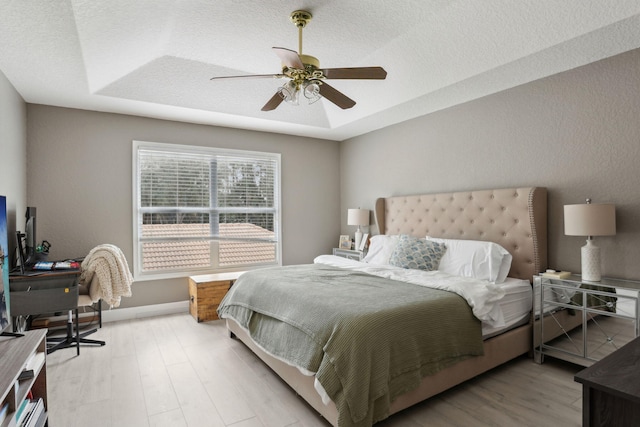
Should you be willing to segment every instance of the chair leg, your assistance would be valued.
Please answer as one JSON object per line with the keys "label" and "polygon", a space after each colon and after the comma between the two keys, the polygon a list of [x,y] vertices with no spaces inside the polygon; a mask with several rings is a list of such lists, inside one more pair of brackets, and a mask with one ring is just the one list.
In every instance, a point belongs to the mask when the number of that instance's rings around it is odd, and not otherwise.
{"label": "chair leg", "polygon": [[[78,342],[78,344],[82,343],[83,344],[93,344],[103,346],[107,343],[106,342],[101,340],[96,340],[84,338],[87,336],[93,333],[97,332],[97,329],[94,329],[87,331],[81,333],[77,327],[77,331],[76,335]],[[78,321],[79,317],[78,309],[76,309],[76,321]]]}
{"label": "chair leg", "polygon": [[80,348],[79,329],[79,312],[77,307],[76,306],[75,313],[75,318],[76,334],[75,339],[76,337],[77,354],[79,357],[80,352]]}
{"label": "chair leg", "polygon": [[79,342],[82,344],[94,344],[98,345],[103,346],[107,343],[106,342],[101,340],[98,340],[83,338],[93,333],[97,332],[97,329],[92,329],[94,330],[87,331],[80,334],[77,334]]}
{"label": "chair leg", "polygon": [[83,344],[97,345],[102,346],[106,345],[106,341],[89,339],[85,338],[89,334],[95,333],[98,329],[93,329],[88,331],[80,332],[79,325],[79,311],[76,307],[75,312],[75,335],[73,330],[74,324],[72,310],[69,310],[66,328],[66,335],[62,337],[48,337],[47,342],[52,344],[57,343],[47,348],[47,355],[59,349],[72,347],[76,347],[78,357],[80,353],[80,345]]}
{"label": "chair leg", "polygon": [[[80,355],[79,342],[73,334],[73,323],[72,310],[68,310],[68,315],[66,327],[66,335],[62,337],[47,337],[47,344],[58,343],[47,347],[47,355],[59,349],[73,347],[75,346],[77,349],[77,355]],[[77,320],[77,309],[76,311],[76,322]],[[76,327],[77,329],[77,322]]]}

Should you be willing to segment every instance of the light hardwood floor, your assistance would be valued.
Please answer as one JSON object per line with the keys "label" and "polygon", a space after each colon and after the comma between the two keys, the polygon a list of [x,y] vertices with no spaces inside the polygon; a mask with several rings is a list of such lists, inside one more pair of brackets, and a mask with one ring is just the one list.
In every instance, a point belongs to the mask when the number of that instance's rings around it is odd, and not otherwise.
{"label": "light hardwood floor", "polygon": [[[186,313],[175,315],[109,323],[89,337],[108,341],[105,347],[82,347],[80,356],[76,356],[75,349],[62,349],[47,356],[47,369],[50,427],[91,426],[172,426],[227,426],[242,427],[275,426],[330,426],[240,342],[229,338],[222,320],[197,324],[190,315]],[[581,419],[581,386],[573,381],[573,375],[583,368],[547,358],[544,364],[538,365],[528,358],[522,357],[389,418],[376,426],[579,426]]]}

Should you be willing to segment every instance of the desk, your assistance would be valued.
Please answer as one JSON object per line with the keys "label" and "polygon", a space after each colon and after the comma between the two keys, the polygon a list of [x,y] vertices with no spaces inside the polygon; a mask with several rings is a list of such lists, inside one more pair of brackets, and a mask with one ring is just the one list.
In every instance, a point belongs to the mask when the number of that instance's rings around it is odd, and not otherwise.
{"label": "desk", "polygon": [[640,419],[640,338],[637,338],[586,369],[579,372],[575,375],[575,381],[583,384],[583,426],[614,426],[618,427],[629,426],[637,426]]}
{"label": "desk", "polygon": [[12,317],[66,311],[76,309],[78,300],[78,282],[80,274],[80,270],[62,270],[58,271],[49,271],[34,275],[9,275],[10,293],[10,307]]}
{"label": "desk", "polygon": [[56,344],[48,347],[47,354],[61,348],[76,347],[79,356],[80,334],[73,335],[73,329],[72,311],[76,310],[76,330],[78,330],[77,308],[78,304],[78,282],[80,275],[80,270],[61,270],[59,271],[48,271],[41,274],[27,275],[14,275],[9,277],[10,291],[10,303],[11,315],[14,319],[13,323],[15,332],[17,322],[14,320],[18,316],[25,316],[39,314],[61,312],[68,312],[66,336],[62,338],[51,338],[50,341],[60,341]]}

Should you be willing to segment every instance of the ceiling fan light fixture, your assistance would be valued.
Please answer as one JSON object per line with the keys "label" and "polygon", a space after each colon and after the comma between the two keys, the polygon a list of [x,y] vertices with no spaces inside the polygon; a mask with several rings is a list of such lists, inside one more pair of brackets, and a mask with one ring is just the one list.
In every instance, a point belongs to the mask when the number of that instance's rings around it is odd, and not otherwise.
{"label": "ceiling fan light fixture", "polygon": [[322,98],[320,94],[320,86],[318,82],[312,81],[305,81],[303,87],[304,85],[303,92],[304,96],[309,100],[309,104],[313,104]]}
{"label": "ceiling fan light fixture", "polygon": [[293,81],[289,81],[278,89],[278,93],[284,101],[293,105],[299,105],[299,91],[297,85]]}

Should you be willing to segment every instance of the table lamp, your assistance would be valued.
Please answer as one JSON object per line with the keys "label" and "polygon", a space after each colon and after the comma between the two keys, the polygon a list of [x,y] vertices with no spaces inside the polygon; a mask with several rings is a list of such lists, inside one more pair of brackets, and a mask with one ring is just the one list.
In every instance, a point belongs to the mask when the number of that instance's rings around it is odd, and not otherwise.
{"label": "table lamp", "polygon": [[592,236],[616,235],[615,205],[611,204],[592,204],[591,199],[587,199],[585,204],[565,205],[564,209],[565,235],[574,236],[587,236],[586,244],[581,249],[581,261],[582,279],[590,281],[601,281],[600,254],[600,248],[593,243]]}
{"label": "table lamp", "polygon": [[369,226],[369,210],[363,209],[357,208],[359,209],[348,209],[348,216],[347,221],[348,225],[354,225],[359,226],[355,233],[355,248],[356,250],[360,248],[360,246],[363,234],[360,226]]}

